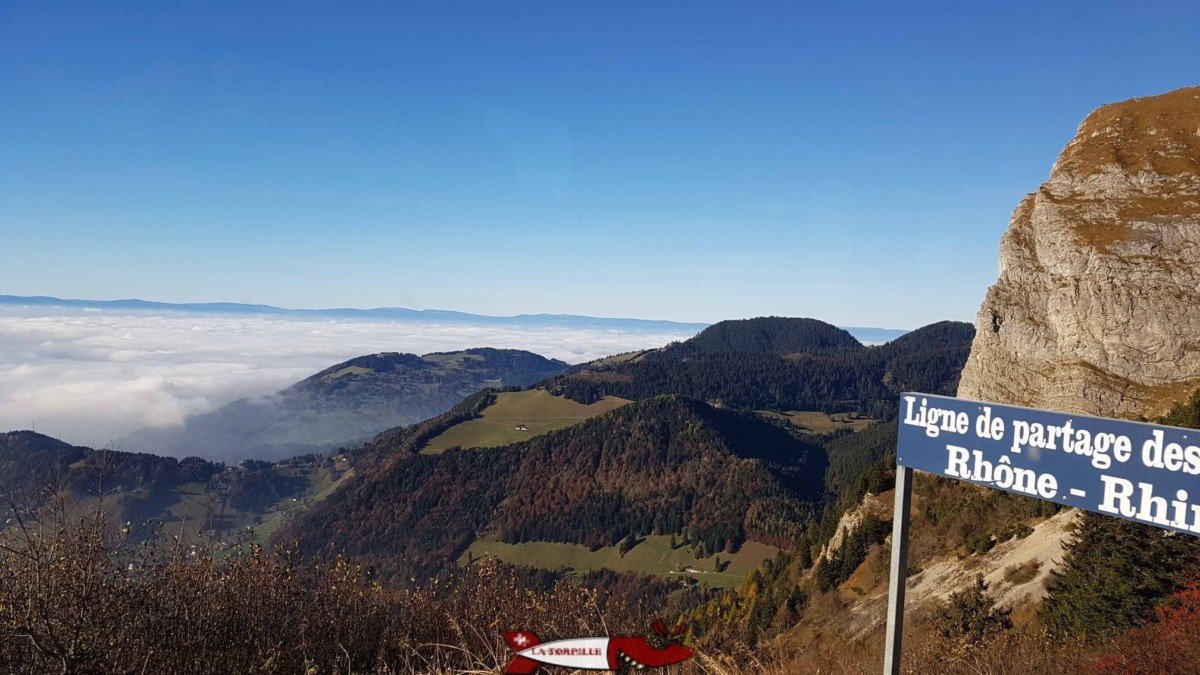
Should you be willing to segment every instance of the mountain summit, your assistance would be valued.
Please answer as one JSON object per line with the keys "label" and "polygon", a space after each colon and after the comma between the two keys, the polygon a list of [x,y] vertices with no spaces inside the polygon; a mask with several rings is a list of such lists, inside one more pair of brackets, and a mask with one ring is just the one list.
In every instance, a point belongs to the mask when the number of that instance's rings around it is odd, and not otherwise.
{"label": "mountain summit", "polygon": [[978,314],[975,341],[958,390],[962,397],[1104,415],[1132,415],[1158,412],[1200,383],[1200,190],[1200,86],[1100,107],[1086,118],[1053,167],[1048,181],[1021,201],[1001,242],[999,279],[989,291]]}
{"label": "mountain summit", "polygon": [[767,317],[717,323],[693,338],[660,349],[616,356],[577,366],[546,383],[547,390],[582,403],[592,403],[607,395],[636,400],[667,394],[678,394],[727,407],[786,411],[861,412],[881,419],[893,416],[897,394],[905,389],[952,394],[974,333],[971,325],[959,322],[941,322],[912,331],[884,345],[865,347],[846,331],[816,319]]}
{"label": "mountain summit", "polygon": [[694,337],[676,346],[675,351],[694,353],[724,351],[734,351],[777,354],[781,355],[827,351],[859,351],[864,347],[849,331],[816,319],[807,318],[763,317],[752,319],[722,321],[707,328]]}

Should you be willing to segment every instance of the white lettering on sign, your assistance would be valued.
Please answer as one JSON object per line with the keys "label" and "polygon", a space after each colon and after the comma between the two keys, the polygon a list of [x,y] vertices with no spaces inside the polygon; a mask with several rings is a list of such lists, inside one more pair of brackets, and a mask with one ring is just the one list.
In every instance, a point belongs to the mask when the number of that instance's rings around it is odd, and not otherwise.
{"label": "white lettering on sign", "polygon": [[1169,501],[1164,497],[1154,494],[1154,489],[1152,485],[1142,482],[1135,484],[1128,480],[1110,476],[1100,476],[1105,488],[1102,502],[1098,508],[1102,512],[1143,521],[1163,526],[1170,526],[1177,529],[1186,529],[1200,534],[1200,504],[1192,504],[1188,502],[1188,494],[1186,490],[1176,490],[1175,498]]}
{"label": "white lettering on sign", "polygon": [[1194,478],[1200,475],[1200,431],[1172,427],[984,403],[924,394],[904,394],[901,399],[898,464],[1038,498],[1193,534],[1200,534],[1200,503],[1193,503],[1188,493],[1200,494]]}
{"label": "white lettering on sign", "polygon": [[919,407],[914,407],[916,402],[915,397],[905,397],[907,404],[905,423],[924,428],[927,436],[935,438],[943,431],[961,435],[966,434],[969,428],[969,415],[965,412],[957,412],[935,408],[927,409],[927,399],[922,398]]}
{"label": "white lettering on sign", "polygon": [[1051,473],[1039,474],[1034,470],[1011,466],[1011,460],[1005,455],[995,463],[986,460],[982,452],[976,450],[972,452],[962,447],[947,444],[949,458],[946,475],[980,483],[991,483],[1000,488],[1052,500],[1058,493],[1057,479]]}

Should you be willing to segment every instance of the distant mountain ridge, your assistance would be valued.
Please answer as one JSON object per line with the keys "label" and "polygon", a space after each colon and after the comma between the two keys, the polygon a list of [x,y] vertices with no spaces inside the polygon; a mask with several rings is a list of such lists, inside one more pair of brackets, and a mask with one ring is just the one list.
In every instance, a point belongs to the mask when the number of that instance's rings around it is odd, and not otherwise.
{"label": "distant mountain ridge", "polygon": [[285,308],[268,305],[221,302],[203,303],[170,303],[131,299],[108,300],[64,299],[47,296],[24,296],[0,295],[0,305],[59,307],[87,309],[102,309],[282,316],[297,318],[335,318],[367,320],[413,321],[539,326],[569,326],[581,328],[622,328],[632,330],[701,330],[709,324],[647,319],[594,317],[580,315],[539,313],[508,316],[481,315],[450,310],[428,309],[419,310],[401,307],[312,309],[306,308]]}
{"label": "distant mountain ridge", "polygon": [[148,450],[181,456],[196,455],[220,460],[261,459],[272,460],[359,443],[390,427],[410,424],[439,415],[469,395],[485,387],[523,387],[564,371],[568,364],[525,351],[487,348],[425,354],[381,353],[357,357],[335,365],[269,396],[239,399],[210,413],[190,417],[182,428],[146,428],[129,435],[122,444],[123,449]]}
{"label": "distant mountain ridge", "polygon": [[[581,328],[637,330],[660,330],[680,332],[697,332],[709,327],[708,323],[629,318],[594,317],[581,315],[539,313],[504,316],[481,315],[449,310],[426,309],[422,310],[394,307],[364,309],[360,308],[296,309],[266,305],[219,302],[209,303],[169,303],[132,299],[110,300],[64,299],[47,296],[28,296],[0,295],[0,306],[60,307],[83,309],[239,314],[315,319],[332,318],[384,321],[447,322],[483,325],[513,325],[529,327],[544,327],[551,326]],[[870,327],[847,327],[844,329],[866,344],[876,344],[889,341],[905,334],[908,330]]]}

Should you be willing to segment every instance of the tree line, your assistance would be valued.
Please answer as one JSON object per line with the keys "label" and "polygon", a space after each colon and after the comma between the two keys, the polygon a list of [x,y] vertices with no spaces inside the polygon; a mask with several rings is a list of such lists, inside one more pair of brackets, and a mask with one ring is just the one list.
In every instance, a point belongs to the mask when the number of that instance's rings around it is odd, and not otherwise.
{"label": "tree line", "polygon": [[730,329],[719,339],[701,336],[629,360],[580,366],[543,383],[552,392],[583,403],[592,403],[607,395],[636,399],[672,393],[744,409],[812,410],[830,413],[855,411],[885,420],[896,416],[896,395],[906,389],[938,394],[953,394],[975,332],[968,323],[943,322],[927,326],[881,346],[866,347],[843,344],[785,353],[768,347],[795,348],[814,342],[824,346],[832,340],[769,340],[753,329],[754,319],[740,329],[751,334],[743,339]]}

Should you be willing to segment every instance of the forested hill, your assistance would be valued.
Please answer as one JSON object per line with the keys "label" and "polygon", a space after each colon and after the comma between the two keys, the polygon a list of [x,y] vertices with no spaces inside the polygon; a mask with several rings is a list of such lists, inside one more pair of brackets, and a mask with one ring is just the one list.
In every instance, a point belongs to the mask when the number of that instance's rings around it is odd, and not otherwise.
{"label": "forested hill", "polygon": [[[367,397],[385,397],[401,395],[435,384],[449,395],[459,386],[478,388],[478,382],[491,382],[505,386],[525,386],[562,371],[569,364],[524,350],[485,348],[474,348],[456,352],[437,352],[420,356],[402,353],[383,353],[361,356],[332,366],[293,385],[281,393],[302,393],[329,402],[345,399],[352,403]],[[426,390],[422,393],[436,393]]]}
{"label": "forested hill", "polygon": [[748,413],[716,409],[700,401],[671,396],[649,398],[577,425],[512,445],[488,450],[450,450],[438,455],[408,455],[359,477],[277,533],[278,541],[297,541],[307,553],[332,548],[408,576],[427,576],[447,568],[481,535],[505,542],[543,541],[576,543],[595,548],[615,544],[630,535],[667,534],[683,536],[701,554],[737,549],[746,539],[784,545],[796,540],[822,494],[826,460],[823,448],[799,439],[787,429]]}
{"label": "forested hill", "polygon": [[577,367],[544,383],[550,391],[586,404],[608,394],[634,400],[672,393],[743,409],[814,410],[829,412],[858,411],[884,419],[894,415],[896,394],[907,389],[952,395],[975,333],[972,325],[960,322],[940,322],[918,329],[884,345],[864,347],[839,328],[811,319],[764,318],[718,323],[690,340],[625,358],[606,359]]}
{"label": "forested hill", "polygon": [[17,458],[26,457],[31,453],[66,450],[75,447],[63,441],[31,430],[19,430],[0,433],[0,458]]}
{"label": "forested hill", "polygon": [[60,440],[31,431],[23,430],[0,433],[0,494],[6,499],[17,497],[23,499],[32,494],[38,494],[41,488],[65,472],[69,466],[88,457],[89,449],[75,447]]}
{"label": "forested hill", "polygon": [[433,438],[452,426],[475,418],[494,401],[497,390],[493,388],[488,388],[469,395],[449,410],[442,414],[412,425],[394,427],[378,434],[375,438],[350,452],[363,466],[372,466],[377,462],[398,460],[419,451]]}
{"label": "forested hill", "polygon": [[102,489],[107,492],[173,486],[179,483],[204,479],[221,471],[225,466],[194,457],[181,460],[152,454],[93,449],[89,447],[71,445],[63,441],[31,431],[24,430],[0,433],[0,489],[21,491],[32,489],[39,491],[57,487],[54,483],[64,481],[84,494]]}
{"label": "forested hill", "polygon": [[149,454],[102,450],[70,445],[60,440],[30,431],[0,432],[0,497],[18,502],[25,506],[34,506],[45,501],[51,494],[67,498],[69,502],[92,497],[103,492],[119,518],[163,517],[162,503],[168,494],[187,483],[206,483],[222,471],[225,467],[194,457],[181,460]]}
{"label": "forested hill", "polygon": [[232,467],[195,457],[180,459],[160,455],[76,446],[30,431],[0,432],[0,533],[17,522],[5,519],[17,513],[37,513],[37,520],[79,516],[92,517],[100,508],[112,522],[127,522],[136,538],[168,538],[189,544],[210,544],[223,548],[239,543],[263,542],[278,523],[293,516],[354,475],[348,461],[314,455],[294,458],[278,463],[248,460]]}
{"label": "forested hill", "polygon": [[194,455],[226,461],[249,459],[275,460],[360,443],[387,429],[438,416],[469,395],[485,387],[525,386],[564,371],[568,364],[522,350],[477,348],[460,351],[428,354],[382,353],[361,356],[332,366],[270,396],[238,400],[209,413],[190,417],[182,428],[142,429],[126,438],[123,447],[167,452],[177,456]]}
{"label": "forested hill", "polygon": [[706,329],[692,338],[666,347],[662,352],[675,358],[709,352],[731,351],[763,353],[782,355],[831,351],[860,351],[865,347],[846,330],[818,320],[806,318],[765,317],[753,319],[722,321]]}

